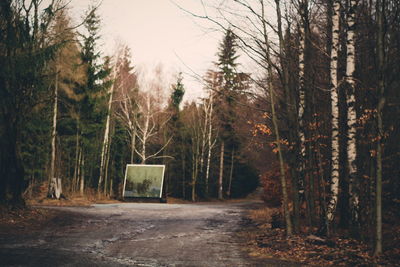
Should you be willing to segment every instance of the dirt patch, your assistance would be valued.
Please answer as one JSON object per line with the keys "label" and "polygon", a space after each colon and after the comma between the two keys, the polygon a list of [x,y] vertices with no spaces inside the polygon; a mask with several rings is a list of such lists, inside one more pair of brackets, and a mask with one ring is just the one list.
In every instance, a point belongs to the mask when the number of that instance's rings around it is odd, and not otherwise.
{"label": "dirt patch", "polygon": [[17,230],[26,229],[31,229],[36,227],[39,228],[39,226],[53,219],[60,212],[46,209],[35,208],[13,209],[9,209],[8,207],[0,206],[0,228],[2,232],[6,232],[13,229]]}
{"label": "dirt patch", "polygon": [[[247,217],[243,222],[243,228],[247,231],[241,233],[249,240],[247,245],[249,254],[256,257],[265,258],[272,258],[299,262],[305,265],[324,266],[398,266],[400,252],[398,239],[394,242],[392,237],[386,237],[395,247],[386,247],[386,251],[381,257],[375,257],[371,256],[371,248],[366,244],[356,240],[344,238],[339,238],[327,239],[307,234],[302,234],[294,236],[288,239],[285,234],[285,230],[280,228],[273,228],[271,222],[274,212],[272,209],[264,208],[257,208],[250,212]],[[398,236],[400,229],[399,227],[391,227],[392,233],[396,233],[394,236]]]}

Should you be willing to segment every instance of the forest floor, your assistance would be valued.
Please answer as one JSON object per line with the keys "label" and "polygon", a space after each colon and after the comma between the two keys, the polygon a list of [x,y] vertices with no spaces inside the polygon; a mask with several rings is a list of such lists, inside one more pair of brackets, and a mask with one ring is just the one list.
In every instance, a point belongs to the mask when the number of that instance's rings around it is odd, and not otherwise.
{"label": "forest floor", "polygon": [[328,239],[308,234],[302,234],[296,235],[290,238],[286,238],[285,230],[281,228],[273,228],[271,223],[273,214],[276,214],[277,210],[261,206],[250,211],[247,217],[247,225],[248,231],[242,234],[248,235],[247,239],[250,240],[247,245],[249,254],[261,258],[270,258],[295,261],[308,266],[399,266],[400,260],[400,226],[394,219],[388,220],[384,223],[384,253],[379,257],[373,257],[371,254],[371,247],[367,244],[354,239],[336,236]]}

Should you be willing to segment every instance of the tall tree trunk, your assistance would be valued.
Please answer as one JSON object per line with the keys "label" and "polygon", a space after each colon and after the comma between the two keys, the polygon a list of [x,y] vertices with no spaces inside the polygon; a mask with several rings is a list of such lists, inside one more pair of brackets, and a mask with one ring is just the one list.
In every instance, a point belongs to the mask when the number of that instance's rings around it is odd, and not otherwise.
{"label": "tall tree trunk", "polygon": [[[51,161],[50,165],[49,178],[48,197],[53,198],[59,199],[60,197],[60,188],[57,186],[61,185],[61,181],[57,181],[60,179],[56,177],[55,176],[55,172],[56,152],[56,148],[57,126],[58,103],[58,81],[59,77],[58,68],[56,67],[56,72],[54,88],[54,95],[53,118],[52,132],[51,149]],[[58,62],[56,62],[56,66],[57,65]]]}
{"label": "tall tree trunk", "polygon": [[81,169],[81,150],[79,147],[77,153],[78,153],[76,161],[76,179],[74,183],[75,192],[76,192],[80,189],[79,188]]}
{"label": "tall tree trunk", "polygon": [[306,35],[308,24],[308,0],[301,0],[299,10],[300,8],[300,20],[301,20],[299,28],[299,95],[298,116],[299,132],[298,130],[299,138],[299,152],[298,171],[299,177],[298,181],[298,185],[299,197],[304,198],[305,169],[306,153],[305,126],[305,110],[306,106],[305,89],[305,57],[306,41],[307,35]]}
{"label": "tall tree trunk", "polygon": [[76,124],[77,129],[76,134],[75,153],[75,162],[73,178],[73,191],[76,192],[78,191],[79,176],[80,158],[79,160],[80,155],[79,130],[79,122],[78,118]]}
{"label": "tall tree trunk", "polygon": [[[107,163],[108,158],[106,154],[110,145],[110,136],[109,138],[110,132],[111,116],[113,97],[114,90],[115,84],[115,80],[117,72],[117,64],[119,60],[119,57],[117,57],[113,69],[113,82],[108,93],[110,94],[109,99],[107,113],[106,124],[104,132],[104,135],[102,149],[100,167],[100,171],[97,190],[100,195],[102,183],[105,175],[105,167]],[[104,184],[104,194],[106,190],[106,181]]]}
{"label": "tall tree trunk", "polygon": [[[270,56],[270,48],[267,31],[267,26],[265,20],[265,12],[264,3],[265,2],[261,1],[262,7],[262,12],[263,30],[264,40],[266,47],[266,61],[268,64],[268,86],[270,99],[272,120],[273,124],[273,128],[275,136],[276,144],[278,151],[278,155],[280,170],[280,178],[282,193],[282,203],[284,215],[286,226],[286,235],[290,237],[293,233],[293,228],[290,216],[289,207],[289,201],[286,184],[285,162],[284,161],[280,139],[280,134],[278,125],[278,121],[275,109],[275,101],[273,85],[273,77],[272,64]],[[280,49],[281,64],[284,64],[283,59],[283,38],[281,22],[281,17],[280,4],[279,0],[275,0],[277,12],[278,32],[279,37]],[[283,86],[288,86],[285,81]]]}
{"label": "tall tree trunk", "polygon": [[[296,107],[289,84],[289,77],[288,56],[286,52],[287,50],[285,42],[284,37],[282,26],[282,16],[281,11],[280,0],[275,0],[276,5],[277,25],[277,32],[279,40],[279,59],[282,71],[282,76],[281,80],[283,88],[285,93],[286,103],[288,111],[287,119],[289,127],[289,144],[296,147],[296,136],[298,132],[298,125],[296,115]],[[294,220],[294,230],[298,231],[299,227],[300,209],[299,201],[298,182],[298,176],[296,171],[292,169],[292,196],[293,200]],[[292,165],[296,165],[292,158],[288,160]],[[296,156],[298,152],[296,150],[293,154]]]}
{"label": "tall tree trunk", "polygon": [[136,126],[132,126],[131,141],[130,139],[131,143],[131,146],[130,161],[131,164],[134,164],[134,155],[136,147]]}
{"label": "tall tree trunk", "polygon": [[84,173],[85,166],[84,155],[82,149],[81,152],[81,169],[80,186],[80,193],[82,197],[84,194],[85,177],[85,171]]}
{"label": "tall tree trunk", "polygon": [[223,177],[224,159],[224,143],[222,140],[221,144],[220,153],[220,168],[219,172],[218,187],[218,199],[221,200],[223,199]]}
{"label": "tall tree trunk", "polygon": [[198,176],[199,170],[200,146],[200,142],[199,137],[200,139],[200,133],[196,131],[196,127],[193,132],[194,133],[192,139],[192,189],[192,201],[195,202],[196,200],[196,187]]}
{"label": "tall tree trunk", "polygon": [[192,192],[191,197],[193,202],[197,201],[196,200],[196,188],[198,172],[198,164],[199,166],[198,159],[198,155],[195,155],[194,160],[193,158],[192,168],[193,166],[192,173]]}
{"label": "tall tree trunk", "polygon": [[209,116],[208,135],[207,139],[208,141],[208,151],[207,160],[206,175],[205,179],[206,187],[206,195],[209,196],[209,178],[211,159],[212,146],[213,148],[212,139],[212,134],[213,130],[212,126],[213,104],[213,92],[210,91],[209,102],[210,107],[209,108],[209,113],[208,118]]}
{"label": "tall tree trunk", "polygon": [[[286,185],[285,165],[284,161],[282,151],[280,140],[280,136],[275,108],[274,91],[272,86],[272,81],[269,81],[270,95],[272,119],[274,128],[274,132],[276,137],[276,143],[278,150],[278,155],[280,167],[280,180],[282,189],[282,193],[283,197],[282,202],[284,212],[284,216],[286,224],[287,236],[291,236],[293,233],[292,225],[289,210],[289,202]],[[272,69],[269,71],[272,76]],[[271,80],[273,77],[268,78]]]}
{"label": "tall tree trunk", "polygon": [[227,191],[227,195],[230,199],[231,195],[231,190],[233,177],[234,163],[234,159],[235,151],[233,147],[231,157],[231,165],[230,169],[229,182]]}
{"label": "tall tree trunk", "polygon": [[337,76],[338,58],[338,53],[340,41],[339,42],[340,4],[340,0],[334,0],[333,4],[332,21],[332,43],[330,61],[330,80],[331,88],[330,92],[331,96],[331,109],[332,115],[331,126],[332,124],[331,133],[331,180],[330,187],[331,195],[327,207],[326,215],[328,220],[327,229],[328,235],[330,231],[330,225],[333,221],[336,209],[338,199],[339,189],[339,119],[338,84]]}
{"label": "tall tree trunk", "polygon": [[385,105],[385,75],[384,77],[385,69],[385,39],[384,27],[385,5],[385,0],[377,0],[376,5],[378,30],[377,35],[378,73],[378,95],[377,118],[378,133],[377,144],[377,157],[376,159],[377,163],[376,186],[376,206],[375,208],[376,224],[375,245],[374,254],[376,256],[382,253],[382,156],[384,132],[383,125],[383,109]]}
{"label": "tall tree trunk", "polygon": [[146,164],[146,150],[148,135],[150,134],[149,132],[151,115],[150,112],[151,103],[150,102],[150,97],[147,97],[146,101],[146,105],[147,109],[146,113],[144,126],[142,132],[143,132],[142,141],[141,157],[142,159],[141,164]]}
{"label": "tall tree trunk", "polygon": [[[110,145],[112,142],[112,137],[110,137],[109,141],[109,145],[107,147],[106,153],[106,157],[104,171],[104,195],[106,195],[107,197],[107,186],[109,185],[108,182],[109,177],[108,172],[110,157],[110,149],[111,149]],[[111,188],[109,187],[109,192],[108,196],[110,196],[111,194]],[[110,180],[112,180],[111,178]]]}
{"label": "tall tree trunk", "polygon": [[184,200],[186,197],[186,180],[185,176],[186,168],[185,151],[184,150],[182,145],[182,196]]}
{"label": "tall tree trunk", "polygon": [[356,0],[349,0],[349,4],[346,21],[347,25],[347,34],[346,41],[347,39],[346,62],[346,84],[347,92],[346,96],[347,108],[347,125],[348,129],[347,136],[347,160],[349,180],[350,207],[351,213],[351,222],[352,230],[356,232],[359,230],[359,198],[357,174],[357,169],[356,160],[357,156],[356,137],[356,124],[357,116],[355,106],[356,102],[355,97],[355,78],[354,80],[355,65],[355,13],[357,2]]}

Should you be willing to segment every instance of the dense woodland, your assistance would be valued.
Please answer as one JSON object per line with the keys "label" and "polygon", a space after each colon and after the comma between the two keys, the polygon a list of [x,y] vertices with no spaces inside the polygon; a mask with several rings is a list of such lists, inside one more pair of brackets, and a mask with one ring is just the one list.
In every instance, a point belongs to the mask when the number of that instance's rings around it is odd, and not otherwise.
{"label": "dense woodland", "polygon": [[[200,199],[242,197],[251,192],[260,184],[264,187],[264,200],[268,206],[280,206],[288,237],[304,230],[330,236],[339,229],[346,229],[354,237],[370,241],[376,254],[382,253],[382,218],[388,220],[392,211],[399,207],[400,176],[400,93],[398,89],[400,80],[400,6],[398,1],[384,0],[273,1],[253,0],[205,1],[204,9],[217,16],[190,13],[196,18],[211,21],[222,33],[214,67],[202,76],[205,97],[197,101],[181,103],[187,89],[181,74],[177,74],[175,84],[164,84],[162,66],[153,71],[151,81],[140,83],[134,60],[136,52],[121,44],[113,55],[104,55],[99,46],[101,20],[95,7],[88,10],[81,26],[73,25],[64,1],[54,0],[46,7],[41,1],[2,0],[0,4],[0,121],[0,201],[12,205],[22,204],[38,185],[48,185],[48,197],[58,198],[89,194],[120,199],[126,163],[166,164],[166,195],[195,201]],[[255,68],[251,73],[241,71],[239,53],[253,60]]]}

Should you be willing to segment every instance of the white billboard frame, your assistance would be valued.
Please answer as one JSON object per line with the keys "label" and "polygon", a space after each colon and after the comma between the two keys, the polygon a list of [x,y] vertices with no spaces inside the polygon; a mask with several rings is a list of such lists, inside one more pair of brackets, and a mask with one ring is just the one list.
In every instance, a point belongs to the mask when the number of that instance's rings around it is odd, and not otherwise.
{"label": "white billboard frame", "polygon": [[[165,170],[165,165],[161,164],[127,164],[126,167],[124,181],[122,196],[124,199],[125,197],[125,191],[128,172],[128,168],[131,167],[162,167],[162,173],[161,182],[160,193],[159,198],[161,199],[162,197],[164,180]],[[135,198],[152,198],[150,197],[132,197]]]}

